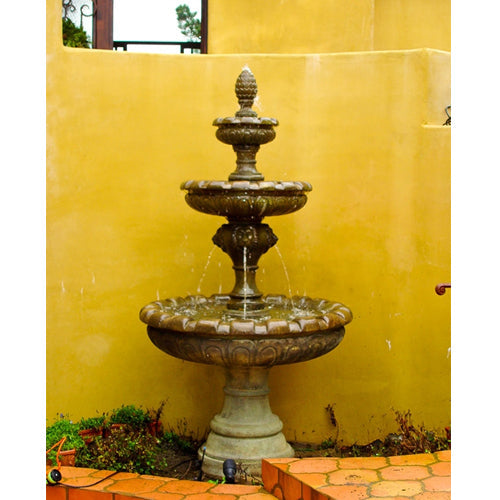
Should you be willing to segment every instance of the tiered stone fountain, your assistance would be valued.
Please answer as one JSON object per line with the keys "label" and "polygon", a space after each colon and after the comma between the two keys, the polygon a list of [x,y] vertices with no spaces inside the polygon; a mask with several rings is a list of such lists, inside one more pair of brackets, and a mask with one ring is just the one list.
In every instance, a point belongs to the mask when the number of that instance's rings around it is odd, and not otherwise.
{"label": "tiered stone fountain", "polygon": [[258,290],[255,279],[259,258],[278,241],[269,225],[261,223],[265,216],[289,214],[303,207],[312,188],[308,182],[284,181],[266,181],[261,173],[257,171],[255,157],[261,145],[273,141],[277,119],[259,117],[252,109],[258,86],[252,73],[245,68],[236,80],[236,93],[240,107],[233,117],[215,119],[217,139],[232,146],[237,155],[236,169],[227,180],[188,180],[180,187],[187,191],[186,200],[189,206],[203,213],[227,217],[227,224],[222,224],[212,241],[231,257],[236,280],[233,290],[228,294],[215,294],[209,297],[198,295],[154,301],[140,311],[140,319],[147,324],[149,337],[156,346],[168,354],[185,360],[222,366],[226,374],[225,397],[222,410],[210,423],[211,431],[205,444],[203,471],[210,476],[223,477],[222,465],[225,459],[232,458],[249,474],[260,475],[262,457],[293,457],[294,452],[282,433],[282,421],[271,411],[268,398],[268,374],[272,366],[306,361],[328,353],[340,343],[344,335],[344,326],[352,320],[351,310],[340,303],[306,297],[265,296]]}

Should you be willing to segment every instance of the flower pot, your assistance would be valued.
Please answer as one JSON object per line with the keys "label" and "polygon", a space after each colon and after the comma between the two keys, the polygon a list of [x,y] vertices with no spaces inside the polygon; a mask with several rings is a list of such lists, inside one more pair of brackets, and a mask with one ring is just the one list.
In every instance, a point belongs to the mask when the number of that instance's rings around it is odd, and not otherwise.
{"label": "flower pot", "polygon": [[83,429],[78,432],[78,433],[82,438],[84,440],[85,444],[87,444],[91,443],[94,439],[94,438],[98,436],[102,436],[103,432],[102,429]]}
{"label": "flower pot", "polygon": [[162,425],[160,420],[155,420],[147,424],[148,432],[154,437],[158,437],[161,433],[161,429]]}
{"label": "flower pot", "polygon": [[59,452],[59,461],[62,467],[63,466],[75,466],[76,450],[77,449],[70,449],[72,450],[67,450]]}
{"label": "flower pot", "polygon": [[118,423],[114,423],[102,429],[102,437],[105,438],[109,437],[112,431],[116,431],[118,430],[125,429],[126,428],[126,424]]}

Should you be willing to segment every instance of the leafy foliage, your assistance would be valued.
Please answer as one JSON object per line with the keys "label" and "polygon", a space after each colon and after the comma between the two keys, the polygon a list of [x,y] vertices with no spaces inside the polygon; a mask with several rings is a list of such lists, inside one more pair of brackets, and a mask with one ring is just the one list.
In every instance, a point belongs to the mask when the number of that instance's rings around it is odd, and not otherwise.
{"label": "leafy foliage", "polygon": [[[395,410],[396,420],[399,426],[399,433],[396,438],[400,441],[401,447],[407,454],[422,453],[426,453],[449,449],[450,447],[451,436],[440,436],[434,431],[425,429],[424,425],[415,426],[412,421],[410,409],[403,413]],[[447,434],[449,430],[445,429]]]}
{"label": "leafy foliage", "polygon": [[80,48],[90,48],[90,40],[87,34],[83,28],[77,26],[68,18],[63,18],[62,22],[63,40],[63,44],[66,46]]}
{"label": "leafy foliage", "polygon": [[201,21],[196,18],[197,12],[191,12],[190,8],[185,4],[181,4],[176,8],[176,12],[178,24],[179,29],[184,36],[188,37],[189,41],[201,41]]}
{"label": "leafy foliage", "polygon": [[121,407],[112,411],[109,421],[110,424],[125,424],[136,431],[142,429],[149,424],[153,419],[147,411],[133,405],[122,405]]}
{"label": "leafy foliage", "polygon": [[[80,427],[67,418],[61,415],[58,420],[48,427],[46,429],[46,451],[57,443],[65,436],[66,439],[61,448],[62,451],[67,450],[75,449],[77,452],[82,449],[85,445],[84,441],[78,433]],[[48,458],[55,464],[56,460],[57,447],[48,454]]]}
{"label": "leafy foliage", "polygon": [[394,410],[396,423],[398,424],[398,432],[388,434],[384,440],[378,439],[366,445],[360,445],[356,443],[350,446],[341,446],[338,442],[338,421],[335,417],[332,406],[328,405],[325,409],[332,424],[337,430],[336,438],[329,437],[319,445],[319,450],[324,450],[323,455],[328,456],[353,457],[366,456],[389,456],[428,453],[444,450],[451,448],[451,429],[447,426],[444,433],[426,429],[423,424],[417,426],[413,424],[410,410],[403,412]]}
{"label": "leafy foliage", "polygon": [[99,430],[103,428],[105,424],[106,419],[106,415],[105,414],[95,417],[83,418],[78,422],[79,430],[84,430],[88,429],[95,430]]}
{"label": "leafy foliage", "polygon": [[77,466],[126,472],[133,472],[141,474],[153,474],[166,468],[167,463],[158,452],[158,440],[143,429],[138,430],[127,427],[116,429],[112,429],[109,435],[104,438],[100,436],[78,453],[76,460]]}

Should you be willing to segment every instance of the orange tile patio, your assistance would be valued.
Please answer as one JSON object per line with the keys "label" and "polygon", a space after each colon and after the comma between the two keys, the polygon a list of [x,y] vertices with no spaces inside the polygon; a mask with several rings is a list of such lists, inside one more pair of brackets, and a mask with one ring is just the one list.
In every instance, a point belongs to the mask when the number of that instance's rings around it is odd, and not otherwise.
{"label": "orange tile patio", "polygon": [[268,459],[263,461],[262,474],[263,486],[218,484],[127,473],[116,473],[91,469],[68,467],[61,467],[62,482],[55,486],[47,486],[47,500],[128,500],[135,498],[150,500],[273,500],[277,498],[284,500],[362,500],[366,499],[389,500],[449,500],[451,496],[451,458],[449,450],[437,453],[395,457],[341,458]]}

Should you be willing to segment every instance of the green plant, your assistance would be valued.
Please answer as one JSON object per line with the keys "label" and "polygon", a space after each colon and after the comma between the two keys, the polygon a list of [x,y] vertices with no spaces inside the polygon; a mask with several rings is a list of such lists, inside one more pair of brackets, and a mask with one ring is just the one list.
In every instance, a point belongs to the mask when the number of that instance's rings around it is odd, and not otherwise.
{"label": "green plant", "polygon": [[169,425],[169,430],[165,431],[161,439],[163,443],[177,448],[182,451],[191,452],[198,449],[206,439],[208,431],[205,431],[201,436],[199,430],[195,433],[188,429],[187,419],[177,420],[175,428]]}
{"label": "green plant", "polygon": [[65,46],[80,48],[90,48],[90,42],[89,38],[87,34],[83,28],[77,26],[68,18],[63,18],[62,22],[63,42]]}
{"label": "green plant", "polygon": [[[74,423],[67,417],[61,414],[57,420],[51,425],[46,428],[46,450],[48,450],[64,438],[66,438],[61,448],[61,451],[75,449],[77,452],[85,446],[84,441],[78,433],[79,429],[78,425]],[[57,451],[58,447],[55,448],[48,453],[48,457],[55,465]]]}
{"label": "green plant", "polygon": [[143,430],[135,430],[129,427],[112,430],[106,438],[98,437],[77,455],[76,462],[77,466],[126,472],[133,472],[141,474],[154,474],[159,471],[163,471],[167,466],[166,460],[158,452],[158,440]]}
{"label": "green plant", "polygon": [[147,409],[147,413],[151,419],[152,422],[159,421],[161,417],[166,401],[162,400],[158,408],[151,408]]}
{"label": "green plant", "polygon": [[102,429],[105,425],[106,421],[106,414],[104,414],[96,417],[82,418],[78,423],[79,430],[88,430],[86,429],[94,430],[98,430]]}
{"label": "green plant", "polygon": [[399,428],[399,433],[396,438],[400,441],[400,446],[405,452],[410,454],[419,453],[428,453],[448,449],[450,448],[451,437],[447,435],[446,436],[438,435],[436,431],[425,429],[424,425],[415,426],[412,421],[411,411],[401,412],[394,410]]}
{"label": "green plant", "polygon": [[149,423],[151,423],[152,419],[151,415],[147,411],[133,405],[122,405],[121,407],[113,410],[110,415],[109,422],[111,424],[125,424],[135,430],[145,429]]}

